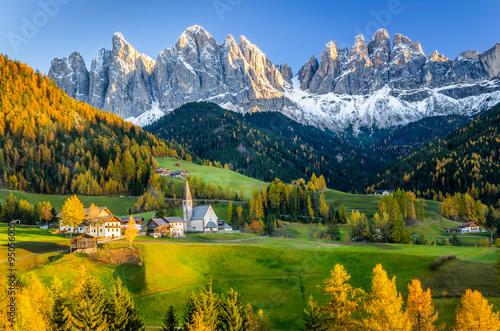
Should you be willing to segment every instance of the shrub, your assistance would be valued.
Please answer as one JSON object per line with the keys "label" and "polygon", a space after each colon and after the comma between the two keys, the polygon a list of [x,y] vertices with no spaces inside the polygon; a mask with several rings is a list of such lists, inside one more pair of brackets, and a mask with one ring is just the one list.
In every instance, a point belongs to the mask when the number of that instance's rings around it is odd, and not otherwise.
{"label": "shrub", "polygon": [[436,270],[445,263],[452,260],[456,259],[455,253],[454,255],[453,253],[448,256],[445,255],[437,257],[431,265],[431,269],[434,270]]}

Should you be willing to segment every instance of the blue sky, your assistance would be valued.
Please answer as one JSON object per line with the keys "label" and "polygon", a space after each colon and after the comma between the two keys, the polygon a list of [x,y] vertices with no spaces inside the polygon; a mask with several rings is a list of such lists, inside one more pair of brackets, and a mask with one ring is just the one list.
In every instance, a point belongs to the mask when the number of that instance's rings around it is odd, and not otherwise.
{"label": "blue sky", "polygon": [[473,49],[483,52],[500,42],[500,1],[495,0],[481,1],[394,0],[302,1],[219,0],[181,1],[160,0],[156,1],[60,0],[0,0],[0,52],[47,73],[52,57],[68,57],[72,51],[80,51],[88,66],[100,47],[111,49],[111,38],[114,32],[122,32],[126,40],[139,51],[156,59],[157,54],[166,47],[173,44],[187,27],[197,24],[203,26],[220,44],[228,33],[238,38],[242,34],[261,49],[275,65],[287,61],[295,74],[311,55],[320,56],[326,42],[336,40],[340,46],[351,46],[357,34],[363,33],[367,42],[377,28],[387,28],[392,40],[393,33],[401,33],[420,43],[427,56],[435,50],[453,59],[462,51]]}

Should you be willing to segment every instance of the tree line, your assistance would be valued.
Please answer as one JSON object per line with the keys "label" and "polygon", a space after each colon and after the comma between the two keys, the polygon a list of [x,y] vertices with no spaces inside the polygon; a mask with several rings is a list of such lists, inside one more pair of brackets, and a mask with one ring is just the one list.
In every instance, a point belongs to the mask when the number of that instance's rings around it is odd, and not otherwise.
{"label": "tree line", "polygon": [[[336,264],[329,277],[320,288],[327,299],[327,303],[321,307],[310,295],[303,317],[305,322],[303,330],[310,331],[343,330],[423,330],[429,331],[445,329],[445,325],[436,325],[438,315],[432,302],[431,289],[424,290],[419,279],[413,279],[408,285],[408,294],[405,306],[402,295],[396,290],[396,277],[389,278],[381,264],[377,264],[373,270],[370,290],[366,292],[351,285],[349,281],[351,277],[342,264]],[[478,291],[466,289],[456,310],[456,321],[454,330],[458,331],[481,330],[500,330],[500,313],[493,311],[493,306]]]}

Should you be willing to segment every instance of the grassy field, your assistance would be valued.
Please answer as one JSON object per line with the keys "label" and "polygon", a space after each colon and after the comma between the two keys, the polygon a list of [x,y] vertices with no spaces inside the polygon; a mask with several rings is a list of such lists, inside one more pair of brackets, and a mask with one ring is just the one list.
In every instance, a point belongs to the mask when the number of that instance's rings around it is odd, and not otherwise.
{"label": "grassy field", "polygon": [[[78,197],[85,207],[90,207],[91,203],[93,203],[98,206],[106,206],[110,211],[116,215],[127,215],[128,208],[133,206],[138,199],[125,197],[91,196],[82,196],[78,195]],[[48,201],[58,212],[61,210],[64,203],[71,195],[52,195],[31,193],[15,191],[12,192],[17,199],[23,199],[36,206],[39,202]],[[9,190],[0,190],[0,201],[4,201],[10,192]]]}
{"label": "grassy field", "polygon": [[[382,263],[390,276],[396,275],[398,289],[406,297],[407,283],[417,276],[433,293],[440,316],[439,321],[452,326],[457,299],[449,296],[459,295],[466,287],[480,290],[486,295],[494,296],[495,309],[500,308],[499,292],[495,285],[494,262],[498,255],[498,249],[490,248],[373,244],[344,244],[308,239],[310,232],[315,230],[315,225],[290,224],[301,236],[296,239],[270,238],[237,242],[229,244],[212,244],[191,240],[160,239],[137,237],[144,261],[143,267],[128,265],[114,266],[98,265],[88,260],[86,254],[62,254],[54,253],[18,260],[16,266],[21,274],[31,269],[47,283],[56,275],[68,286],[76,279],[78,267],[84,265],[108,286],[119,276],[131,291],[147,325],[160,325],[165,310],[170,304],[182,311],[188,297],[212,278],[216,292],[222,293],[232,287],[240,293],[244,301],[264,310],[270,317],[274,330],[298,330],[301,326],[301,314],[310,293],[321,303],[327,302],[316,286],[329,276],[329,272],[336,263],[342,263],[352,276],[352,284],[369,290],[372,268],[378,263]],[[19,229],[18,234],[19,241],[38,243],[53,241],[67,243],[68,239],[36,229]],[[437,256],[452,254],[457,255],[457,260],[446,264],[436,271],[431,271],[430,265]],[[0,243],[5,245],[6,237],[2,235]],[[202,234],[208,239],[220,238]],[[0,276],[6,271],[0,268]],[[120,242],[109,245],[124,245]]]}
{"label": "grassy field", "polygon": [[[235,189],[239,195],[241,185],[244,189],[244,198],[248,200],[251,197],[253,190],[259,191],[267,187],[268,183],[263,182],[243,175],[230,170],[222,169],[194,164],[183,160],[181,161],[171,158],[156,158],[160,166],[174,170],[185,170],[189,171],[191,176],[200,176],[204,182],[209,183],[213,182],[216,186],[220,184],[224,189],[228,184],[231,189]],[[176,165],[177,162],[182,162],[180,167]]]}
{"label": "grassy field", "polygon": [[[353,209],[363,211],[369,216],[371,216],[379,210],[378,206],[381,196],[369,194],[351,194],[331,189],[325,192],[325,199],[328,204],[338,208],[342,204],[349,210]],[[426,213],[425,218],[426,221],[434,221],[440,219],[439,210],[439,202],[436,201],[426,200],[427,205],[425,208]]]}
{"label": "grassy field", "polygon": [[201,234],[190,234],[186,236],[189,238],[194,238],[206,240],[221,241],[232,240],[243,239],[258,238],[259,236],[249,233],[205,233]]}

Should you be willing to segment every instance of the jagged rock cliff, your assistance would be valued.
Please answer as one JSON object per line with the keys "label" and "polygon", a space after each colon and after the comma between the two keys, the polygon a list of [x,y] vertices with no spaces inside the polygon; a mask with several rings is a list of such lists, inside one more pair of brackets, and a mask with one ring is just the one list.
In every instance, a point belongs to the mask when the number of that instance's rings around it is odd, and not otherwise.
{"label": "jagged rock cliff", "polygon": [[378,30],[367,44],[362,34],[357,36],[352,47],[340,49],[336,42],[330,41],[325,46],[319,62],[314,55],[302,66],[295,77],[287,63],[275,66],[258,47],[242,36],[237,43],[231,34],[220,44],[202,27],[194,26],[187,29],[173,46],[166,47],[154,60],[138,52],[117,32],[113,37],[111,50],[100,49],[93,61],[89,73],[81,56],[75,52],[69,58],[53,59],[48,74],[68,95],[102,109],[107,109],[142,125],[185,103],[202,100],[211,101],[231,110],[242,112],[259,110],[266,111],[279,111],[298,121],[335,130],[342,130],[347,127],[374,126],[383,128],[403,124],[429,116],[454,114],[473,115],[500,102],[500,44],[481,54],[476,51],[464,51],[453,61],[436,52],[426,57],[419,43],[397,33],[393,36],[392,43],[386,30]]}

